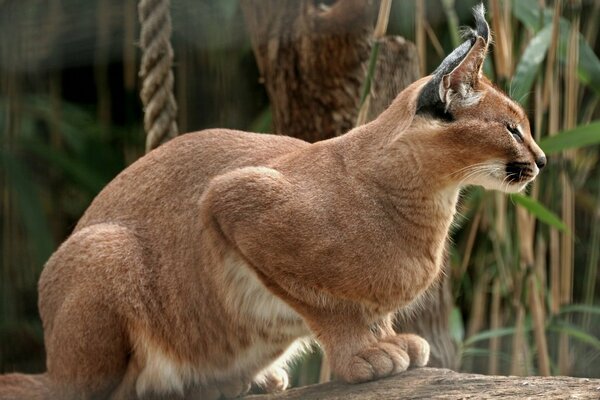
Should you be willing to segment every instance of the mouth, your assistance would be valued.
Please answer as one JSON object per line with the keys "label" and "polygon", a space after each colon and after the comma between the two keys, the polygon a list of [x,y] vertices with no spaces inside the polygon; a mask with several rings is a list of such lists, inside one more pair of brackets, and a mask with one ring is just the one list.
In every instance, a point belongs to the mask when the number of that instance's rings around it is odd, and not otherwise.
{"label": "mouth", "polygon": [[532,169],[530,163],[522,162],[511,162],[506,164],[505,170],[506,174],[506,180],[508,183],[513,185],[524,184],[531,182],[537,175],[539,171],[536,166],[536,170]]}
{"label": "mouth", "polygon": [[490,190],[497,190],[508,193],[516,193],[522,191],[536,177],[539,172],[539,168],[535,165],[525,162],[507,162],[499,160],[494,160],[481,164],[477,164],[470,166],[465,169],[465,175],[460,182],[458,186],[467,185],[478,185]]}

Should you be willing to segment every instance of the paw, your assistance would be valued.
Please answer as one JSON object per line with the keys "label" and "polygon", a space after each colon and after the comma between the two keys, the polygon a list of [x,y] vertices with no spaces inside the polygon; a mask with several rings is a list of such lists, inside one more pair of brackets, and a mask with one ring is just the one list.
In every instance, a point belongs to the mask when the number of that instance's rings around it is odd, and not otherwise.
{"label": "paw", "polygon": [[385,338],[384,341],[391,343],[398,347],[402,348],[408,355],[411,367],[423,367],[428,364],[430,353],[430,347],[427,341],[418,335],[412,334],[399,334],[397,335]]}
{"label": "paw", "polygon": [[227,399],[232,399],[243,396],[249,392],[251,387],[251,383],[249,381],[241,379],[233,379],[217,383],[217,387],[222,396]]}
{"label": "paw", "polygon": [[284,368],[279,367],[275,367],[269,369],[260,375],[256,380],[256,385],[260,387],[265,393],[272,393],[284,391],[288,387],[289,383],[289,378],[287,373]]}
{"label": "paw", "polygon": [[381,341],[354,354],[350,359],[348,365],[342,368],[338,373],[343,380],[349,383],[358,383],[378,379],[405,371],[409,365],[409,357],[404,348],[392,342],[385,341]]}

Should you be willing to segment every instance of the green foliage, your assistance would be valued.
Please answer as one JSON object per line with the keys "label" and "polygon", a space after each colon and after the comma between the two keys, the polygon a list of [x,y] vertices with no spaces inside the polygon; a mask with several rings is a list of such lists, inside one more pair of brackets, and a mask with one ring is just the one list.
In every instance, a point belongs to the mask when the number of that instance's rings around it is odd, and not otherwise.
{"label": "green foliage", "polygon": [[541,203],[530,197],[518,194],[510,194],[510,197],[513,202],[524,208],[538,219],[538,220],[556,228],[561,231],[568,231],[568,229],[563,221],[551,211],[544,207]]}
{"label": "green foliage", "polygon": [[18,205],[17,210],[26,228],[27,234],[30,239],[27,244],[31,249],[34,255],[35,262],[39,265],[43,264],[54,250],[55,246],[50,230],[48,222],[43,209],[38,190],[35,186],[31,177],[27,169],[20,160],[12,154],[0,148],[0,160],[7,177],[8,177],[8,184],[12,191],[15,200]]}
{"label": "green foliage", "polygon": [[600,144],[600,120],[587,124],[583,124],[573,129],[558,133],[557,135],[545,137],[539,144],[546,154],[552,154],[567,150]]}
{"label": "green foliage", "polygon": [[520,60],[516,68],[515,74],[511,83],[510,93],[511,97],[518,101],[525,107],[528,101],[531,90],[544,60],[548,49],[550,45],[552,30],[552,25],[549,24],[536,34],[528,44],[522,55]]}
{"label": "green foliage", "polygon": [[585,344],[590,346],[597,351],[600,351],[600,340],[592,335],[584,331],[578,327],[569,323],[564,321],[556,320],[547,328],[551,331],[567,334],[569,336]]}
{"label": "green foliage", "polygon": [[[527,55],[536,59],[545,56],[545,51],[542,44],[550,38],[546,38],[547,30],[552,28],[553,8],[540,8],[540,3],[535,0],[513,0],[513,15],[523,23],[528,28],[533,30],[538,33],[538,39],[535,44],[539,53],[535,53],[531,50]],[[578,72],[580,79],[584,84],[588,85],[595,91],[596,95],[600,96],[600,61],[583,36],[579,33],[579,53]],[[559,20],[559,39],[558,56],[560,61],[564,63],[566,59],[567,48],[568,44],[568,37],[571,26],[569,21],[562,17]],[[527,93],[526,88],[522,88],[523,93]],[[528,64],[527,60],[522,59],[523,63]],[[541,33],[543,37],[539,37]],[[516,99],[520,99],[517,95]]]}

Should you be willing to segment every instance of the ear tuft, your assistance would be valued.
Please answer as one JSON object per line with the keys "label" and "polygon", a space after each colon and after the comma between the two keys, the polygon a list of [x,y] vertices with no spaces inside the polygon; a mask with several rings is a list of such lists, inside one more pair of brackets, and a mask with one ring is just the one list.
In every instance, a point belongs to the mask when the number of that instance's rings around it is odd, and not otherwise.
{"label": "ear tuft", "polygon": [[486,43],[490,43],[490,29],[488,24],[485,18],[485,8],[483,3],[480,3],[473,8],[473,12],[475,20],[476,28],[477,35],[483,38]]}
{"label": "ear tuft", "polygon": [[463,28],[462,35],[465,41],[443,60],[439,67],[434,71],[431,79],[423,88],[419,96],[417,107],[417,113],[428,113],[437,118],[452,120],[452,116],[449,112],[450,106],[452,102],[458,106],[466,107],[476,104],[482,96],[477,91],[479,79],[482,75],[482,66],[486,56],[491,34],[488,23],[485,19],[485,9],[482,2],[473,8],[473,12],[475,20],[475,28]]}
{"label": "ear tuft", "polygon": [[463,40],[468,41],[472,43],[474,42],[478,35],[477,31],[470,27],[461,27],[460,30],[460,36]]}

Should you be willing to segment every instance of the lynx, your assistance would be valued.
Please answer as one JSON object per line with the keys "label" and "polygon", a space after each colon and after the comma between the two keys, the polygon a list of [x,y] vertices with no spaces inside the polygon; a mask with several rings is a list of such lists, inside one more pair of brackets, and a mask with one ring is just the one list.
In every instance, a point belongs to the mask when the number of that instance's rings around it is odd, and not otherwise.
{"label": "lynx", "polygon": [[418,335],[394,333],[391,320],[398,310],[412,306],[439,277],[443,251],[461,187],[472,184],[507,192],[518,192],[534,179],[547,160],[533,139],[525,111],[483,76],[482,68],[491,36],[481,5],[475,8],[476,29],[468,31],[464,42],[449,55],[433,73],[407,87],[377,119],[333,139],[311,144],[289,137],[216,129],[183,135],[147,154],[117,176],[93,201],[70,236],[49,259],[39,280],[39,304],[47,352],[47,372],[40,375],[11,374],[0,377],[0,399],[178,398],[210,399],[243,395],[253,383],[269,391],[284,390],[288,384],[286,363],[311,340],[318,342],[326,354],[335,377],[350,383],[374,380],[428,364],[429,344]]}

